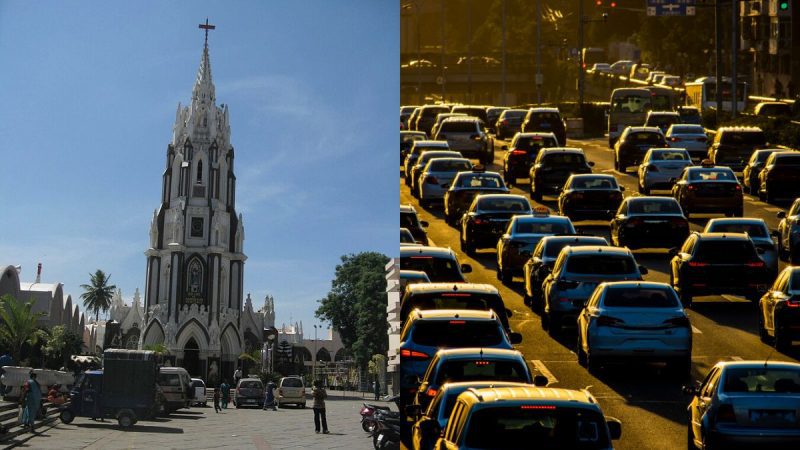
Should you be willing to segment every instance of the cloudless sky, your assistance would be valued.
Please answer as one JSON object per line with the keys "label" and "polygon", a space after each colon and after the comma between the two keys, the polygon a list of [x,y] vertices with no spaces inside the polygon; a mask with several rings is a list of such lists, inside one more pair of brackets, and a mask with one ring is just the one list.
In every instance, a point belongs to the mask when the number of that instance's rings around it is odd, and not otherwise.
{"label": "cloudless sky", "polygon": [[43,263],[42,282],[61,282],[75,302],[95,269],[105,270],[129,302],[136,288],[143,292],[150,220],[161,199],[161,179],[178,103],[188,104],[202,54],[203,32],[197,26],[207,18],[218,28],[209,34],[210,61],[218,102],[230,105],[231,141],[236,153],[237,211],[243,213],[245,240],[244,292],[252,294],[255,309],[260,307],[267,292],[275,297],[276,325],[302,320],[307,335],[313,324],[317,300],[326,295],[341,255],[369,250],[396,256],[398,183],[391,176],[397,169],[397,111],[399,104],[399,10],[394,2],[366,0],[330,1],[41,1],[3,0],[0,9],[0,264],[22,265],[21,281],[33,282],[38,261]]}

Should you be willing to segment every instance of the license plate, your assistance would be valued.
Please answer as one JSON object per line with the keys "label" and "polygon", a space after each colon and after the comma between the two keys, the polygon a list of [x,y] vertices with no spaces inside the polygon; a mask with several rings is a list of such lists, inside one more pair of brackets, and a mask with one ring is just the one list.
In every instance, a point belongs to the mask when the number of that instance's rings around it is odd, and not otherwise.
{"label": "license plate", "polygon": [[650,224],[662,224],[667,222],[663,220],[645,220],[642,222]]}
{"label": "license plate", "polygon": [[540,123],[540,127],[545,128],[550,128],[551,125],[549,123],[545,122],[544,123]]}
{"label": "license plate", "polygon": [[750,420],[756,422],[786,422],[791,423],[795,422],[795,412],[787,410],[750,410]]}

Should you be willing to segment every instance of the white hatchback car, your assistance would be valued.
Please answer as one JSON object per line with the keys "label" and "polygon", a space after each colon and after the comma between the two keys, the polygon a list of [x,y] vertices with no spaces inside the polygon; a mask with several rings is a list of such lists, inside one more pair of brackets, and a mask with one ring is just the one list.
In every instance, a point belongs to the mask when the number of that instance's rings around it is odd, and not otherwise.
{"label": "white hatchback car", "polygon": [[278,407],[288,404],[294,404],[302,408],[306,408],[306,394],[303,379],[297,376],[291,376],[287,377],[283,377],[279,382],[277,400]]}
{"label": "white hatchback car", "polygon": [[651,148],[646,154],[638,169],[638,182],[639,192],[645,195],[650,195],[650,190],[657,189],[671,190],[675,180],[680,178],[682,172],[685,167],[693,165],[690,155],[686,149],[676,148]]}
{"label": "white hatchback car", "polygon": [[442,200],[451,183],[459,172],[472,170],[472,164],[470,160],[465,158],[435,158],[430,160],[420,174],[416,185],[419,189],[418,196],[421,206],[427,207],[434,201]]}
{"label": "white hatchback car", "polygon": [[708,147],[708,137],[702,125],[688,124],[674,124],[668,128],[665,134],[665,138],[669,147],[676,148],[683,148],[687,150],[694,161],[698,162],[707,157]]}
{"label": "white hatchback car", "polygon": [[595,371],[610,358],[617,358],[627,363],[632,359],[667,361],[667,370],[682,379],[690,374],[691,365],[692,331],[690,322],[673,288],[665,283],[637,281],[605,282],[596,288],[578,317],[577,355],[579,364],[588,366],[590,371]]}

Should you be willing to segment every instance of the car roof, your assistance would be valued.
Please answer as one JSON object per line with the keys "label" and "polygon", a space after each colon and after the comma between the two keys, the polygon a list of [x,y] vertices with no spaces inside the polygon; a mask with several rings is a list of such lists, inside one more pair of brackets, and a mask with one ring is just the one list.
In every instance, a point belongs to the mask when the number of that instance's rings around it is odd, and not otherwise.
{"label": "car roof", "polygon": [[422,135],[427,136],[426,133],[425,133],[421,131],[401,130],[400,133],[402,135]]}
{"label": "car roof", "polygon": [[400,207],[400,211],[403,212],[412,212],[416,213],[416,210],[412,205],[408,204],[401,204]]}
{"label": "car roof", "polygon": [[239,383],[241,383],[245,381],[257,381],[261,383],[263,381],[259,378],[243,378],[239,380]]}
{"label": "car roof", "polygon": [[584,154],[583,150],[579,148],[561,147],[551,147],[549,148],[544,148],[540,150],[539,154],[562,153]]}
{"label": "car roof", "polygon": [[516,350],[493,348],[484,348],[471,347],[467,348],[457,348],[441,349],[436,352],[436,357],[440,359],[465,359],[478,358],[505,359],[509,358],[518,359],[523,359],[522,353]]}
{"label": "car roof", "polygon": [[725,127],[720,127],[717,131],[718,133],[725,132],[764,132],[760,127],[752,126],[727,126]]}
{"label": "car roof", "polygon": [[743,361],[721,361],[716,364],[717,367],[726,368],[735,368],[756,369],[765,368],[792,369],[796,369],[800,370],[800,364],[794,362],[784,361],[767,361],[769,362],[754,360],[745,360]]}
{"label": "car roof", "polygon": [[629,202],[650,201],[659,201],[672,202],[676,202],[675,197],[659,196],[631,196],[624,199]]}
{"label": "car roof", "polygon": [[555,134],[552,132],[520,132],[516,134],[516,137],[520,138],[525,137],[525,138],[530,137],[550,137],[555,138]]}
{"label": "car roof", "polygon": [[571,241],[575,242],[588,241],[605,241],[605,238],[598,236],[576,235],[555,235],[551,236],[546,236],[542,238],[541,242],[548,244],[552,242],[566,242]]}
{"label": "car roof", "polygon": [[703,232],[699,233],[696,233],[699,238],[703,240],[737,240],[748,241],[750,240],[749,236],[745,233],[723,232]]}
{"label": "car roof", "polygon": [[587,174],[574,174],[570,176],[570,177],[574,179],[593,178],[591,179],[599,178],[603,178],[612,179],[616,180],[615,176],[610,174],[594,173],[591,173]]}
{"label": "car roof", "polygon": [[714,218],[710,219],[706,226],[713,224],[757,224],[766,226],[766,222],[760,218],[750,218],[747,217],[743,218]]}
{"label": "car roof", "polygon": [[555,107],[534,107],[529,109],[529,112],[534,112],[532,113],[541,112],[551,112],[560,113],[559,109]]}
{"label": "car roof", "polygon": [[499,319],[493,310],[456,309],[440,309],[426,310],[414,309],[409,315],[407,320],[435,320],[452,319],[475,320],[489,320],[493,321]]}
{"label": "car roof", "polygon": [[408,270],[401,269],[399,273],[400,277],[413,278],[423,278],[427,277],[427,275],[424,271]]}
{"label": "car roof", "polygon": [[469,389],[460,395],[466,398],[472,398],[468,403],[479,404],[483,407],[501,406],[513,402],[522,402],[526,403],[539,402],[558,403],[562,406],[575,407],[587,407],[600,412],[600,408],[595,398],[586,390],[578,390],[559,388],[539,387],[530,385],[515,387],[492,387],[476,389]]}
{"label": "car roof", "polygon": [[612,282],[605,282],[601,284],[605,285],[609,287],[632,288],[641,288],[645,289],[662,288],[672,288],[669,284],[660,282],[646,281],[614,281]]}
{"label": "car roof", "polygon": [[528,214],[524,215],[517,215],[513,216],[511,220],[517,223],[526,223],[549,222],[569,222],[570,220],[568,217],[559,215],[545,215]]}
{"label": "car roof", "polygon": [[506,199],[517,199],[528,200],[525,196],[517,194],[480,194],[474,198],[479,199],[487,199],[485,198],[495,199],[499,198]]}
{"label": "car roof", "polygon": [[679,113],[674,111],[649,111],[647,116],[652,115],[664,115],[675,116],[679,116]]}
{"label": "car roof", "polygon": [[400,248],[401,257],[406,256],[420,255],[431,256],[450,257],[454,257],[455,253],[449,248],[442,247],[428,246],[418,246],[414,247]]}
{"label": "car roof", "polygon": [[442,292],[464,292],[482,294],[495,294],[499,295],[498,289],[494,286],[490,284],[469,283],[449,282],[439,282],[435,283],[420,283],[409,285],[406,289],[408,293],[418,294]]}
{"label": "car roof", "polygon": [[483,121],[479,118],[472,116],[468,116],[464,115],[466,116],[456,116],[448,117],[443,120],[443,123],[464,122],[474,123],[477,122],[481,122]]}
{"label": "car roof", "polygon": [[660,128],[656,127],[634,126],[630,126],[626,128],[630,130],[630,132],[648,132],[662,134]]}
{"label": "car roof", "polygon": [[429,146],[448,147],[448,145],[447,141],[439,140],[419,140],[414,142],[414,145],[419,146]]}
{"label": "car roof", "polygon": [[565,247],[565,250],[568,250],[568,254],[574,255],[595,254],[604,254],[627,255],[632,256],[632,252],[627,248],[610,246],[599,246],[595,246]]}

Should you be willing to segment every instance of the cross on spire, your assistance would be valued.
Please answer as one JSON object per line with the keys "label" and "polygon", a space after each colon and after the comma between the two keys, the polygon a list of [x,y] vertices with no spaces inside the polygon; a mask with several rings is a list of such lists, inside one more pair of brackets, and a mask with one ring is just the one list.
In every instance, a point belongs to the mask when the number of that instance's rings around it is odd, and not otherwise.
{"label": "cross on spire", "polygon": [[215,25],[210,25],[207,17],[205,24],[199,24],[199,28],[205,30],[205,46],[209,45],[208,44],[208,32],[209,30],[213,30],[216,28]]}

